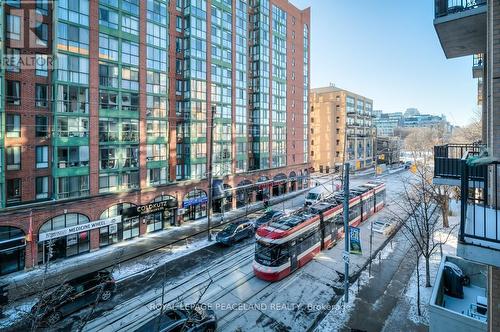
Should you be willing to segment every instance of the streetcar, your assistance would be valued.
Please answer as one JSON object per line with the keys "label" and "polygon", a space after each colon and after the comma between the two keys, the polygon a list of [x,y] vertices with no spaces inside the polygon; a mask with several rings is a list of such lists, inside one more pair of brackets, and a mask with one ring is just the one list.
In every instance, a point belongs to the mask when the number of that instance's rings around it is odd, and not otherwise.
{"label": "streetcar", "polygon": [[[256,233],[256,240],[255,255],[253,263],[253,269],[256,276],[261,279],[268,281],[277,281],[284,278],[313,259],[313,257],[321,251],[332,246],[344,236],[343,225],[343,207],[344,193],[339,192],[314,205],[303,209],[294,215],[284,216],[273,222],[258,229]],[[372,181],[351,189],[349,193],[349,225],[355,227],[359,225],[384,207],[386,196],[386,190],[385,183]]]}

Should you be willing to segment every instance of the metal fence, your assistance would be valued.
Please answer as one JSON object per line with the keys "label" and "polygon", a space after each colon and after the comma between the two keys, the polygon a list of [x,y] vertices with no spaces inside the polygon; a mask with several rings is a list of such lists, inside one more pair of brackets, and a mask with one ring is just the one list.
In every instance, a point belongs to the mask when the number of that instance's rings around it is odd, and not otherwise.
{"label": "metal fence", "polygon": [[447,15],[461,12],[480,7],[481,6],[485,6],[488,0],[435,0],[435,17],[442,17]]}

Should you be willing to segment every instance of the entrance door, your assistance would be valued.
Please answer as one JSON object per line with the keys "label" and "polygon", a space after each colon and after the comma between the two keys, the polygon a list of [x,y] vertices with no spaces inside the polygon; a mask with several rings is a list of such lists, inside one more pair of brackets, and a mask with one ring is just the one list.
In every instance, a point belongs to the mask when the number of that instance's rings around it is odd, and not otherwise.
{"label": "entrance door", "polygon": [[298,249],[296,243],[296,241],[294,241],[290,243],[290,249],[291,271],[292,271],[296,270],[298,266],[297,253]]}

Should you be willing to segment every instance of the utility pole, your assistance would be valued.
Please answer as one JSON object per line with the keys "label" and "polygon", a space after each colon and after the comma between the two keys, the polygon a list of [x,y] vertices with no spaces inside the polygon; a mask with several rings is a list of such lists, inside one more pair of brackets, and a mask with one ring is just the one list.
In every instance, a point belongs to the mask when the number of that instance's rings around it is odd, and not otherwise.
{"label": "utility pole", "polygon": [[343,208],[344,230],[344,236],[345,248],[344,252],[343,257],[345,264],[344,290],[344,300],[346,304],[349,298],[348,294],[349,288],[349,248],[349,236],[350,238],[349,229],[349,170],[350,164],[345,162],[344,167],[344,197]]}
{"label": "utility pole", "polygon": [[216,106],[212,105],[211,109],[210,124],[209,126],[210,130],[210,136],[208,140],[209,141],[208,150],[208,182],[209,186],[208,195],[208,202],[207,221],[208,241],[212,241],[211,232],[212,203],[213,197],[213,176],[212,172],[213,166],[213,143],[214,139],[213,135],[214,131],[214,118],[216,111]]}
{"label": "utility pole", "polygon": [[371,277],[371,272],[372,254],[372,250],[373,232],[373,221],[371,221],[370,232],[370,246],[369,251],[370,249],[369,260],[369,277]]}

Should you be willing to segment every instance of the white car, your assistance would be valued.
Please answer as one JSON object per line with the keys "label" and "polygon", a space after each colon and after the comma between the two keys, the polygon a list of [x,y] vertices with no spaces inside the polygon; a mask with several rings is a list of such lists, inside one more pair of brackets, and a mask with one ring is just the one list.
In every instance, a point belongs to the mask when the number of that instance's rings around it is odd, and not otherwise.
{"label": "white car", "polygon": [[374,232],[382,234],[387,236],[392,234],[393,233],[395,228],[395,224],[391,222],[382,220],[376,220],[371,224]]}

